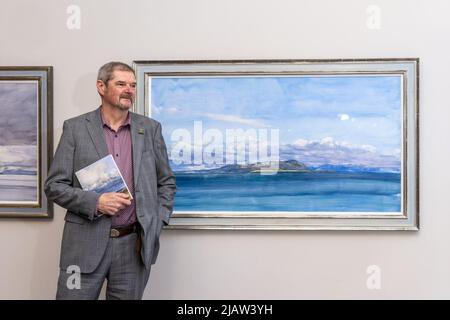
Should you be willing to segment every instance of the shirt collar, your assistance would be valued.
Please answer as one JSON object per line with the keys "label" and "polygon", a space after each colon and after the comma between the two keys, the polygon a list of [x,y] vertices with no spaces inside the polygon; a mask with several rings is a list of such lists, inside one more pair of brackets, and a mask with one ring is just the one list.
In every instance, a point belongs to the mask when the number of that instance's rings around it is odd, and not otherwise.
{"label": "shirt collar", "polygon": [[[119,129],[126,126],[131,126],[131,121],[130,112],[128,112],[127,117],[125,120],[125,121],[119,128]],[[112,129],[109,124],[109,122],[108,124],[104,118],[104,116],[102,110],[100,110],[100,112],[102,124],[103,127],[106,126],[110,129],[112,130]]]}

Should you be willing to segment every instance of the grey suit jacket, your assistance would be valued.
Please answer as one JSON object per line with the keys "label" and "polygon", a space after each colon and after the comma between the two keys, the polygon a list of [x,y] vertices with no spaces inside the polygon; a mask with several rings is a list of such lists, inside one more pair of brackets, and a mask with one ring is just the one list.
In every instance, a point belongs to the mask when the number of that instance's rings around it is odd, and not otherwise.
{"label": "grey suit jacket", "polygon": [[[100,108],[94,111],[68,120],[64,122],[63,133],[54,157],[45,185],[45,192],[48,198],[67,210],[61,248],[60,268],[65,271],[69,265],[78,265],[82,273],[89,273],[94,271],[99,264],[106,249],[109,238],[111,225],[111,217],[104,215],[99,217],[95,217],[97,200],[100,195],[90,191],[83,191],[74,173],[109,154],[104,137],[100,113]],[[131,120],[132,155],[133,160],[136,209],[137,220],[142,227],[141,235],[143,240],[141,252],[142,260],[147,268],[155,263],[159,249],[159,238],[163,223],[168,224],[173,208],[173,201],[176,189],[175,177],[169,165],[166,147],[161,132],[161,125],[156,121],[140,115],[130,112]]]}

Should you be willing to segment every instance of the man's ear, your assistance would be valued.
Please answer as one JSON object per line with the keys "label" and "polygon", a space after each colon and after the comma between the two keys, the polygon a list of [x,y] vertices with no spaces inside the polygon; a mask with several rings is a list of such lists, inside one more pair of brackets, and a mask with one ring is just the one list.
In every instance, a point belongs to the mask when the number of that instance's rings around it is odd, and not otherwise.
{"label": "man's ear", "polygon": [[97,85],[97,90],[100,95],[103,96],[106,88],[106,84],[101,80],[97,80],[96,87]]}

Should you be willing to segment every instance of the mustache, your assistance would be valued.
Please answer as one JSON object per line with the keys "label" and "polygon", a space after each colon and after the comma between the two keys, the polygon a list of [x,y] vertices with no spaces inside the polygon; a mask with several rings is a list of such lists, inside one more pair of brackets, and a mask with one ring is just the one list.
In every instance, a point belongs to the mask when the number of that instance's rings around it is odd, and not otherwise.
{"label": "mustache", "polygon": [[128,99],[132,101],[134,100],[132,95],[121,95],[120,98],[123,98]]}

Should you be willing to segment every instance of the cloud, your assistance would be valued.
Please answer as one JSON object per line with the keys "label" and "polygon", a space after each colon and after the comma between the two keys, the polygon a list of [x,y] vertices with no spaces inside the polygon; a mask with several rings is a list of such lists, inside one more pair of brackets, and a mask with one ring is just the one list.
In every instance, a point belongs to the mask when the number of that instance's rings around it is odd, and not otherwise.
{"label": "cloud", "polygon": [[165,111],[170,114],[174,114],[180,112],[180,110],[178,108],[174,107],[170,107],[165,110]]}
{"label": "cloud", "polygon": [[206,113],[205,116],[211,119],[216,120],[234,123],[238,123],[250,126],[257,127],[264,127],[264,124],[260,121],[256,119],[245,119],[235,115],[217,114]]}
{"label": "cloud", "polygon": [[91,190],[96,188],[105,184],[111,180],[111,178],[118,177],[119,173],[113,161],[112,156],[104,160],[102,159],[81,170],[76,173],[78,179],[84,188]]}
{"label": "cloud", "polygon": [[342,141],[337,141],[330,137],[323,137],[320,141],[300,139],[291,144],[283,145],[280,151],[280,158],[283,160],[296,160],[310,166],[335,165],[359,166],[366,167],[386,168],[396,171],[400,171],[400,154],[386,155],[379,153],[375,147],[367,144],[357,145]]}
{"label": "cloud", "polygon": [[0,145],[26,145],[35,144],[37,140],[37,97],[38,91],[37,82],[15,81],[2,81],[0,84],[0,126],[3,130],[0,136]]}
{"label": "cloud", "polygon": [[33,167],[37,166],[37,146],[0,146],[0,166],[14,166]]}
{"label": "cloud", "polygon": [[307,146],[309,142],[308,141],[308,140],[303,139],[299,139],[297,140],[292,144],[299,147],[303,147]]}
{"label": "cloud", "polygon": [[107,181],[109,176],[107,173],[107,168],[106,164],[102,163],[97,163],[87,168],[84,172],[82,171],[80,175],[85,182],[87,184],[93,186],[100,184],[101,184]]}
{"label": "cloud", "polygon": [[160,114],[162,109],[161,107],[156,105],[152,103],[151,110],[152,115],[156,115]]}
{"label": "cloud", "polygon": [[339,115],[338,115],[341,121],[346,121],[350,120],[350,116],[347,114],[341,114]]}

